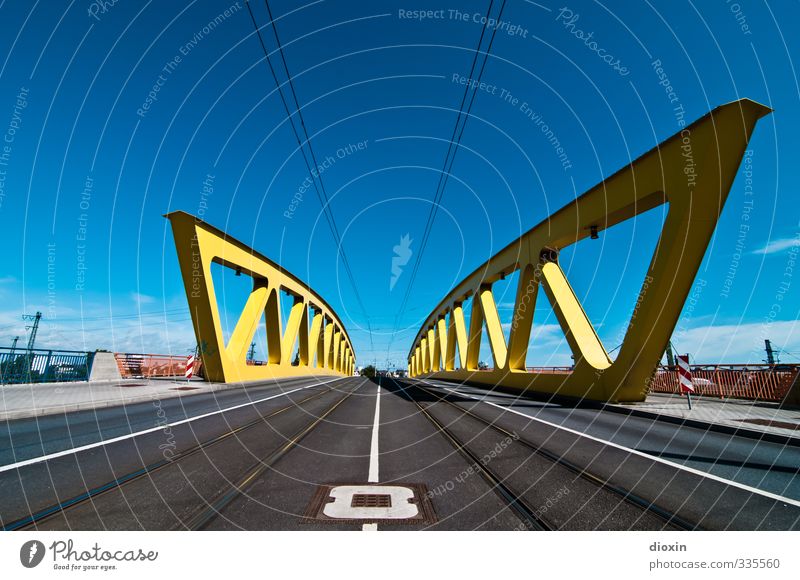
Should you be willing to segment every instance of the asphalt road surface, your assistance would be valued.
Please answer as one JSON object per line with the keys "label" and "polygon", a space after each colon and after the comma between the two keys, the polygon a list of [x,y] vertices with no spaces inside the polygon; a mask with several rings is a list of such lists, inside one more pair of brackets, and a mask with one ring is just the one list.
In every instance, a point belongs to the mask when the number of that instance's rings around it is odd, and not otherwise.
{"label": "asphalt road surface", "polygon": [[523,399],[510,394],[496,393],[489,395],[476,388],[439,381],[426,381],[426,385],[448,393],[457,392],[535,418],[579,431],[610,442],[779,495],[800,501],[800,447],[758,440],[661,421],[591,408],[579,408]]}
{"label": "asphalt road surface", "polygon": [[798,449],[715,433],[595,409],[562,407],[461,388],[466,394],[452,393],[452,384],[382,379],[317,377],[281,381],[207,394],[3,423],[0,430],[0,521],[5,529],[146,529],[373,530],[377,529],[522,530],[799,529]]}

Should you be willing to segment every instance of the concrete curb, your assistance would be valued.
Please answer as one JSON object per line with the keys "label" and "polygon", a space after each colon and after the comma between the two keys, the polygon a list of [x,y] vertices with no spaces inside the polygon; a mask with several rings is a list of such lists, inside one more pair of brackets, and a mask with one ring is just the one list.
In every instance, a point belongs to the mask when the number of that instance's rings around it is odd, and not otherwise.
{"label": "concrete curb", "polygon": [[123,399],[110,399],[89,401],[31,409],[24,409],[6,412],[0,412],[0,422],[39,417],[51,415],[98,409],[140,403],[155,400],[162,400],[213,392],[241,387],[241,385],[216,385],[210,389],[201,387],[196,391],[171,391],[141,395]]}
{"label": "concrete curb", "polygon": [[[186,391],[169,390],[164,392],[138,395],[123,399],[112,399],[88,401],[55,406],[43,407],[35,409],[24,409],[6,412],[0,412],[0,422],[34,418],[51,415],[124,406],[156,400],[160,400],[191,396],[231,390],[272,385],[277,386],[291,386],[296,382],[302,382],[310,379],[321,379],[332,378],[325,375],[307,377],[296,377],[274,380],[269,382],[259,381],[244,383],[207,383],[203,381],[197,381],[193,384],[203,385],[194,390]],[[66,383],[48,383],[48,385],[76,385],[75,381]],[[169,385],[180,386],[187,386],[186,381],[180,381]],[[117,384],[121,381],[108,381],[108,384]],[[84,380],[81,384],[89,384]]]}
{"label": "concrete curb", "polygon": [[700,429],[775,443],[800,447],[800,437],[794,437],[786,435],[756,430],[744,427],[735,427],[728,425],[678,417],[654,412],[613,405],[603,405],[598,407],[603,410],[671,423],[688,426]]}
{"label": "concrete curb", "polygon": [[[542,402],[598,409],[654,420],[693,427],[707,431],[711,431],[791,446],[800,446],[800,435],[796,437],[752,429],[744,427],[735,427],[718,423],[707,422],[694,419],[687,419],[659,413],[626,407],[621,405],[607,404],[552,395],[533,393],[528,394],[524,397],[517,391],[509,389],[497,388],[497,392],[514,395],[521,399],[528,398]],[[460,384],[474,388],[483,389],[481,385],[466,383],[457,383],[453,381],[454,386]]]}

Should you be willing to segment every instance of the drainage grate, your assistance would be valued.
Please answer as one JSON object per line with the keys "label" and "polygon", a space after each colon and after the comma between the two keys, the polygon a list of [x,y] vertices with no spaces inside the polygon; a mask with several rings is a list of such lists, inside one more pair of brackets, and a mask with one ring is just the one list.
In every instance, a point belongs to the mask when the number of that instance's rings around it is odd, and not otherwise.
{"label": "drainage grate", "polygon": [[423,484],[400,483],[384,484],[374,483],[358,484],[341,483],[335,484],[320,485],[306,510],[302,522],[323,522],[334,523],[338,522],[430,525],[438,520],[427,487]]}
{"label": "drainage grate", "polygon": [[351,502],[351,507],[356,508],[387,508],[392,507],[391,495],[377,494],[353,494]]}

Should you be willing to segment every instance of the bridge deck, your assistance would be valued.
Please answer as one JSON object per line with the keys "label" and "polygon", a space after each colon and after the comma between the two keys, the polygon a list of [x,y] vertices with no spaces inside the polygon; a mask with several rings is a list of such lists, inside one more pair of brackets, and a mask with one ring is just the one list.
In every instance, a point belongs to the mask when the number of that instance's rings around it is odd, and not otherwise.
{"label": "bridge deck", "polygon": [[797,529],[800,525],[800,447],[678,425],[646,416],[630,416],[598,408],[575,408],[515,398],[437,382],[331,377],[295,380],[100,409],[3,423],[0,465],[0,518],[6,528],[73,529],[410,529],[561,530],[752,529]]}

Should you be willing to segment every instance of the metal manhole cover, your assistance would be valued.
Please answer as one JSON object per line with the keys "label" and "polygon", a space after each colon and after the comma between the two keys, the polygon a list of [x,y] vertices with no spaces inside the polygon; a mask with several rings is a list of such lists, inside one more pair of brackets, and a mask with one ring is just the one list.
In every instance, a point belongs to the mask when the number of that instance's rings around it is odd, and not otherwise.
{"label": "metal manhole cover", "polygon": [[364,523],[431,524],[438,521],[427,488],[424,484],[377,484],[373,483],[361,484],[342,483],[319,485],[303,517],[303,522],[347,522]]}
{"label": "metal manhole cover", "polygon": [[387,508],[392,507],[391,496],[390,494],[352,494],[351,507],[356,508],[375,508],[373,507]]}

